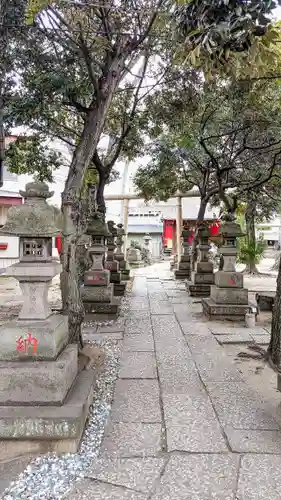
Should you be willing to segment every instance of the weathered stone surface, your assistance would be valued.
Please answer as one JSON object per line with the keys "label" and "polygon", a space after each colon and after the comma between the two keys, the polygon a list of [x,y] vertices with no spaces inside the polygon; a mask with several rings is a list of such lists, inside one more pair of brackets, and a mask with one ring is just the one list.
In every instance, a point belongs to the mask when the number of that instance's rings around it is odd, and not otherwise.
{"label": "weathered stone surface", "polygon": [[151,322],[148,316],[145,319],[141,318],[134,318],[136,319],[131,318],[128,320],[126,320],[125,329],[126,334],[147,334],[152,335],[152,331]]}
{"label": "weathered stone surface", "polygon": [[210,294],[211,289],[211,285],[201,284],[188,284],[187,287],[189,294],[192,297],[208,297]]}
{"label": "weathered stone surface", "polygon": [[111,284],[112,285],[102,286],[92,286],[83,285],[81,288],[81,295],[83,302],[88,303],[88,302],[93,303],[110,303],[111,300],[113,295],[113,285]]}
{"label": "weathered stone surface", "polygon": [[237,429],[249,429],[253,430],[257,429],[266,430],[279,430],[279,426],[271,415],[269,410],[260,398],[259,394],[243,383],[227,383],[207,384],[208,390],[212,401],[220,421],[223,427],[233,427]]}
{"label": "weathered stone surface", "polygon": [[249,305],[217,304],[210,298],[203,298],[202,303],[204,314],[207,316],[208,320],[220,320],[241,321],[245,321],[245,315],[249,310]]}
{"label": "weathered stone surface", "polygon": [[126,289],[126,283],[122,282],[118,282],[120,283],[114,283],[114,296],[124,296]]}
{"label": "weathered stone surface", "polygon": [[213,284],[214,282],[214,274],[212,273],[205,273],[193,272],[192,275],[192,283],[195,284]]}
{"label": "weathered stone surface", "polygon": [[77,374],[78,366],[78,352],[77,345],[68,345],[59,357],[54,361],[0,362],[0,405],[57,405],[62,405]]}
{"label": "weathered stone surface", "polygon": [[0,463],[0,496],[11,482],[16,480],[19,474],[23,472],[33,457],[28,455],[21,457],[17,458],[11,461],[10,460],[2,463]]}
{"label": "weathered stone surface", "polygon": [[201,323],[199,322],[195,324],[185,321],[181,322],[180,321],[180,326],[183,331],[184,335],[195,335],[195,334],[199,336],[210,336],[211,333],[207,323]]}
{"label": "weathered stone surface", "polygon": [[211,262],[200,262],[200,261],[196,263],[196,272],[199,273],[209,273],[213,274],[213,263]]}
{"label": "weathered stone surface", "polygon": [[241,374],[235,365],[231,363],[229,356],[223,356],[223,353],[213,351],[207,355],[206,353],[203,355],[195,355],[196,364],[203,382],[211,381],[218,382],[222,381],[223,382],[242,382],[243,379]]}
{"label": "weathered stone surface", "polygon": [[134,352],[124,352],[121,358],[120,365],[119,378],[126,378],[133,379],[131,378],[142,379],[157,379],[156,366],[156,362],[154,353],[150,352]]}
{"label": "weathered stone surface", "polygon": [[113,421],[122,422],[161,422],[161,416],[159,404],[159,391],[158,382],[155,380],[129,380],[119,379],[116,384],[112,409],[111,417]]}
{"label": "weathered stone surface", "polygon": [[281,482],[280,474],[281,460],[281,456],[267,455],[248,455],[241,458],[242,459],[239,476],[237,498],[244,500],[280,500]]}
{"label": "weathered stone surface", "polygon": [[[56,358],[68,341],[68,317],[57,314],[54,314],[46,320],[42,321],[28,321],[18,320],[5,323],[0,330],[0,336],[1,340],[0,347],[0,359],[5,361],[33,358],[51,360]],[[29,351],[29,356],[23,352],[17,352],[17,340],[21,337],[26,338],[30,332],[37,341],[36,355]]]}
{"label": "weathered stone surface", "polygon": [[234,289],[235,288],[243,288],[243,274],[238,272],[228,271],[217,271],[214,275],[214,282],[218,287]]}
{"label": "weathered stone surface", "polygon": [[215,337],[220,344],[236,344],[249,343],[253,341],[253,339],[250,334],[246,332],[244,333],[238,333],[231,335],[232,334],[226,335],[215,335]]}
{"label": "weathered stone surface", "polygon": [[161,450],[161,423],[126,423],[110,422],[107,427],[101,449],[101,456],[124,457],[135,457],[156,456]]}
{"label": "weathered stone surface", "polygon": [[281,430],[257,430],[249,429],[247,430],[235,429],[232,427],[225,427],[224,430],[227,436],[228,441],[233,452],[242,453],[259,453],[280,454],[281,446]]}
{"label": "weathered stone surface", "polygon": [[125,335],[123,343],[123,350],[125,351],[134,352],[136,351],[141,352],[154,351],[154,345],[153,336],[151,335]]}
{"label": "weathered stone surface", "polygon": [[104,269],[105,270],[90,270],[85,272],[84,279],[84,284],[87,288],[87,286],[96,287],[106,287],[109,285],[110,281],[110,273],[109,271]]}
{"label": "weathered stone surface", "polygon": [[164,394],[163,399],[164,415],[167,433],[167,444],[169,452],[174,451],[199,452],[203,453],[229,451],[222,435],[219,423],[215,415],[211,402],[203,392],[202,394],[197,396],[184,394],[178,395],[170,395]]}
{"label": "weathered stone surface", "polygon": [[[54,449],[56,449],[56,441],[73,439],[77,451],[88,413],[89,407],[92,401],[95,377],[95,373],[91,370],[88,371],[82,371],[77,378],[63,406],[10,406],[0,407],[0,438],[10,440],[24,440],[28,439],[39,440],[54,440]],[[71,451],[75,451],[72,447]]]}
{"label": "weathered stone surface", "polygon": [[235,493],[239,460],[238,456],[222,455],[217,454],[213,455],[196,454],[187,456],[172,456],[169,461],[164,473],[156,490],[155,494],[152,495],[151,500],[233,500]]}
{"label": "weathered stone surface", "polygon": [[154,301],[150,301],[150,308],[151,314],[160,315],[173,314],[173,310],[172,307],[168,301],[162,301],[158,302]]}
{"label": "weathered stone surface", "polygon": [[237,304],[248,305],[248,290],[244,288],[219,288],[215,286],[211,286],[211,290],[210,297],[215,303],[220,304]]}
{"label": "weathered stone surface", "polygon": [[124,488],[120,487],[89,480],[84,478],[67,496],[68,500],[132,500],[146,500],[146,498],[143,494],[129,490],[125,490]]}
{"label": "weathered stone surface", "polygon": [[257,335],[253,334],[255,335],[251,335],[255,343],[256,343],[260,345],[268,345],[270,342],[270,334],[261,335]]}
{"label": "weathered stone surface", "polygon": [[101,481],[121,486],[144,493],[149,493],[152,489],[162,470],[167,460],[166,458],[160,458],[147,457],[143,458],[98,459],[91,470],[87,472],[87,476]]}
{"label": "weathered stone surface", "polygon": [[254,329],[249,329],[245,327],[239,327],[220,324],[213,325],[213,323],[209,324],[209,328],[214,335],[241,335],[248,334],[252,336],[253,335],[264,335],[267,333],[265,329],[261,327],[256,326]]}

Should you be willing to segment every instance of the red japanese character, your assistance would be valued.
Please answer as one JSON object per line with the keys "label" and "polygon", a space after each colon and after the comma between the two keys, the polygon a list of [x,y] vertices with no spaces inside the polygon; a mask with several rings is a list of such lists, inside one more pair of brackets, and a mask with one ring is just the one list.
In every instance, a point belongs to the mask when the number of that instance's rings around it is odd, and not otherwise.
{"label": "red japanese character", "polygon": [[20,337],[16,340],[17,346],[17,351],[20,352],[25,352],[25,342],[22,336]]}

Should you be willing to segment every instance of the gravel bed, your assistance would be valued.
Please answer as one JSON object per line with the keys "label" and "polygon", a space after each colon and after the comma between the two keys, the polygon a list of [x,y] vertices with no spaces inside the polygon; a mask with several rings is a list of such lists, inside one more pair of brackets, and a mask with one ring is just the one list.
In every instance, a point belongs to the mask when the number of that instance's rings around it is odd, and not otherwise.
{"label": "gravel bed", "polygon": [[100,342],[99,345],[104,349],[106,354],[105,361],[105,366],[97,381],[93,403],[90,408],[88,420],[79,452],[75,454],[66,454],[59,457],[54,454],[50,454],[38,457],[30,463],[23,473],[21,473],[16,481],[12,482],[2,495],[0,500],[61,500],[67,498],[70,489],[74,482],[83,478],[86,473],[87,469],[98,455],[104,431],[105,424],[110,412],[115,382],[118,373],[119,349],[118,342],[109,340]]}

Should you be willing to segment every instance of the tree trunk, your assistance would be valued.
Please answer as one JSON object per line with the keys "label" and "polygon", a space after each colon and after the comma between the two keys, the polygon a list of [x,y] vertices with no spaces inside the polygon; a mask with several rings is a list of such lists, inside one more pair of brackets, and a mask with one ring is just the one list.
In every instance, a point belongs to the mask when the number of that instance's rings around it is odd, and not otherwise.
{"label": "tree trunk", "polygon": [[103,214],[107,213],[106,212],[106,208],[104,196],[104,190],[106,185],[107,179],[106,173],[100,169],[99,174],[99,180],[97,192],[97,207],[99,212]]}
{"label": "tree trunk", "polygon": [[281,259],[280,259],[278,275],[277,280],[277,285],[272,316],[271,335],[270,343],[268,348],[268,352],[274,364],[279,368],[281,364]]}
{"label": "tree trunk", "polygon": [[111,64],[107,73],[101,81],[100,96],[97,96],[97,104],[89,111],[85,121],[84,127],[80,141],[74,153],[70,167],[62,198],[62,210],[64,217],[63,269],[62,280],[64,290],[63,297],[64,306],[67,307],[69,316],[69,333],[71,342],[80,344],[81,340],[81,326],[84,316],[79,287],[78,282],[78,269],[76,259],[76,249],[77,243],[83,232],[83,227],[79,205],[80,196],[86,172],[91,162],[102,132],[109,107],[120,78],[120,75],[124,67],[124,62],[127,56],[126,49],[124,48],[121,56],[117,53]]}
{"label": "tree trunk", "polygon": [[[249,202],[246,209],[245,213],[246,231],[246,236],[248,245],[251,246],[250,245],[254,248],[256,248],[256,244],[255,223],[255,214],[256,206],[255,202]],[[245,271],[246,272],[250,274],[258,274],[258,269],[257,269],[254,257],[248,262]]]}
{"label": "tree trunk", "polygon": [[[197,231],[196,229],[191,249],[191,270],[194,271],[197,258],[197,251],[196,247],[198,243],[198,238]],[[207,201],[204,197],[200,199],[200,204],[198,213],[197,218],[197,225],[204,221],[204,218],[207,206]]]}

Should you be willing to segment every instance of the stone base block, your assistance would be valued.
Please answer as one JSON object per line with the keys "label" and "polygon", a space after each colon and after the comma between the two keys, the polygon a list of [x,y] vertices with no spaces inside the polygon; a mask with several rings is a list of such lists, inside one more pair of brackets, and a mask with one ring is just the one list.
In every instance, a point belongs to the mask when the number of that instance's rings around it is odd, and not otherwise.
{"label": "stone base block", "polygon": [[189,281],[188,281],[185,283],[186,287],[187,291],[188,291],[190,296],[195,297],[210,297],[211,285],[205,284],[195,284]]}
{"label": "stone base block", "polygon": [[129,281],[130,279],[130,270],[128,269],[124,270],[121,270],[121,281]]}
{"label": "stone base block", "polygon": [[0,406],[15,405],[45,405],[62,405],[77,375],[78,367],[78,350],[77,345],[68,345],[56,361],[28,361],[24,362],[18,361],[6,361],[0,363]]}
{"label": "stone base block", "polygon": [[78,449],[88,414],[89,407],[92,402],[96,376],[95,370],[84,370],[78,376],[63,405],[59,406],[4,406],[0,407],[0,431],[1,449],[4,442],[5,456],[10,458],[19,455],[19,450],[28,453],[44,453],[54,451],[57,453],[76,452]]}
{"label": "stone base block", "polygon": [[83,285],[81,288],[81,294],[82,300],[84,304],[89,303],[110,303],[113,295],[113,284],[108,284],[110,285],[97,287],[98,286],[89,286]]}
{"label": "stone base block", "polygon": [[138,268],[143,266],[143,262],[141,261],[136,261],[132,262],[129,262],[130,267],[133,268]]}
{"label": "stone base block", "polygon": [[120,282],[122,283],[115,283],[114,286],[114,296],[124,296],[126,289],[126,283],[122,282],[124,283]]}
{"label": "stone base block", "polygon": [[204,273],[192,272],[191,277],[192,282],[195,284],[207,284],[212,285],[214,282],[214,273]]}
{"label": "stone base block", "polygon": [[229,304],[248,305],[248,289],[242,288],[219,288],[214,285],[211,288],[211,292],[210,296],[213,301],[218,304]]}
{"label": "stone base block", "polygon": [[270,291],[268,292],[258,292],[256,295],[256,300],[258,307],[260,311],[272,311],[273,309],[274,301],[276,294],[276,292]]}
{"label": "stone base block", "polygon": [[180,261],[178,264],[178,269],[181,270],[188,270],[188,272],[191,268],[191,266],[190,262]]}
{"label": "stone base block", "polygon": [[176,269],[174,273],[176,279],[182,279],[182,280],[186,279],[190,279],[190,270],[186,269]]}
{"label": "stone base block", "polygon": [[116,284],[120,283],[121,279],[121,277],[120,272],[111,272],[110,275],[110,283],[114,283],[112,284],[118,283]]}
{"label": "stone base block", "polygon": [[93,317],[96,315],[100,316],[105,315],[114,316],[118,315],[120,307],[120,301],[119,297],[114,297],[111,302],[112,303],[99,303],[101,302],[94,303],[96,302],[88,303],[84,304],[86,314],[89,320],[89,315],[90,313],[92,319],[96,319]]}
{"label": "stone base block", "polygon": [[[68,317],[58,314],[53,314],[46,320],[39,320],[35,321],[29,320],[18,320],[12,321],[3,325],[0,330],[1,345],[0,346],[0,361],[27,360],[35,359],[42,360],[51,360],[56,359],[58,355],[66,345],[68,341]],[[20,337],[24,340],[28,337],[28,334],[31,334],[32,338],[36,340],[36,353],[33,346],[29,344],[27,352],[17,350]]]}
{"label": "stone base block", "polygon": [[180,262],[190,263],[191,259],[190,254],[181,254],[180,258]]}
{"label": "stone base block", "polygon": [[201,261],[203,262],[197,262],[195,266],[196,270],[196,273],[207,273],[212,274],[213,272],[213,263],[211,262],[207,262]]}
{"label": "stone base block", "polygon": [[243,274],[238,272],[222,271],[217,271],[214,275],[214,282],[218,287],[225,288],[243,288]]}
{"label": "stone base block", "polygon": [[86,286],[99,287],[106,287],[109,285],[110,281],[110,271],[105,269],[100,269],[102,270],[90,270],[85,272],[84,277],[84,285]]}
{"label": "stone base block", "polygon": [[119,263],[115,260],[111,261],[105,261],[104,268],[110,271],[111,272],[117,272],[119,267]]}
{"label": "stone base block", "polygon": [[206,317],[210,320],[218,320],[241,321],[245,321],[245,315],[249,310],[251,306],[250,304],[244,305],[221,304],[217,304],[210,298],[203,298],[202,300],[203,312]]}

